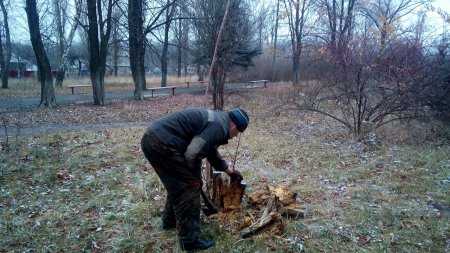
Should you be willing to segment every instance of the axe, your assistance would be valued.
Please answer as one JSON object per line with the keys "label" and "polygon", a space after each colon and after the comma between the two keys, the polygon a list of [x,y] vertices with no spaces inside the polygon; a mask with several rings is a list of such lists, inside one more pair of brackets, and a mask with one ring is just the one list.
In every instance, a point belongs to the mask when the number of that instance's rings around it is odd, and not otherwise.
{"label": "axe", "polygon": [[205,215],[208,216],[218,213],[218,209],[203,190],[202,188],[201,191],[201,195],[203,199],[206,206],[207,207],[202,209]]}

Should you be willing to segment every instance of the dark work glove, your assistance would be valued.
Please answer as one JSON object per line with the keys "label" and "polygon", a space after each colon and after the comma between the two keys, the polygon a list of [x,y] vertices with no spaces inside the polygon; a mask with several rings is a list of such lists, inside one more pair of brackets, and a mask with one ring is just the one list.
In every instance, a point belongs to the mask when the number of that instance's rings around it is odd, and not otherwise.
{"label": "dark work glove", "polygon": [[228,174],[230,177],[232,182],[241,182],[243,179],[243,177],[239,171],[235,170],[232,171],[232,172]]}

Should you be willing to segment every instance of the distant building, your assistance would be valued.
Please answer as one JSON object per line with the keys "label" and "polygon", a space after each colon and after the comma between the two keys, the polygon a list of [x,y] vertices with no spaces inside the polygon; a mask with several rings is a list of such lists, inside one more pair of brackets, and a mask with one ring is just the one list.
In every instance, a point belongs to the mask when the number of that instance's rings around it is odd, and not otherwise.
{"label": "distant building", "polygon": [[11,60],[9,66],[8,76],[11,78],[24,78],[35,77],[37,74],[37,66],[34,64],[26,60],[20,58],[13,55]]}

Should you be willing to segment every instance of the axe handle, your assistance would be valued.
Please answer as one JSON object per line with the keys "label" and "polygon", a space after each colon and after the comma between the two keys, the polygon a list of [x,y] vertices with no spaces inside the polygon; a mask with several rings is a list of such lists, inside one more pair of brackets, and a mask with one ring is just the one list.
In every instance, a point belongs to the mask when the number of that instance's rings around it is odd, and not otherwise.
{"label": "axe handle", "polygon": [[201,194],[205,203],[205,204],[210,211],[214,211],[214,213],[217,213],[218,211],[217,207],[215,206],[203,190],[202,188],[201,193]]}

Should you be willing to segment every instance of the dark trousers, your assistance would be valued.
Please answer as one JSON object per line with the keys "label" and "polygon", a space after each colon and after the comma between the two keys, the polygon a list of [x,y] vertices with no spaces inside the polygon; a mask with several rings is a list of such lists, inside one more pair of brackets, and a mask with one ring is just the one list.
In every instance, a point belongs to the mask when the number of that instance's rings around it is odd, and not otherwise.
{"label": "dark trousers", "polygon": [[144,135],[141,141],[141,146],[144,154],[151,164],[167,191],[167,197],[164,211],[162,217],[163,223],[167,225],[176,224],[180,239],[184,241],[189,241],[197,239],[200,233],[200,194],[202,181],[201,180],[201,168],[199,163],[194,171],[188,169],[183,154],[161,142],[153,133],[147,131]]}

